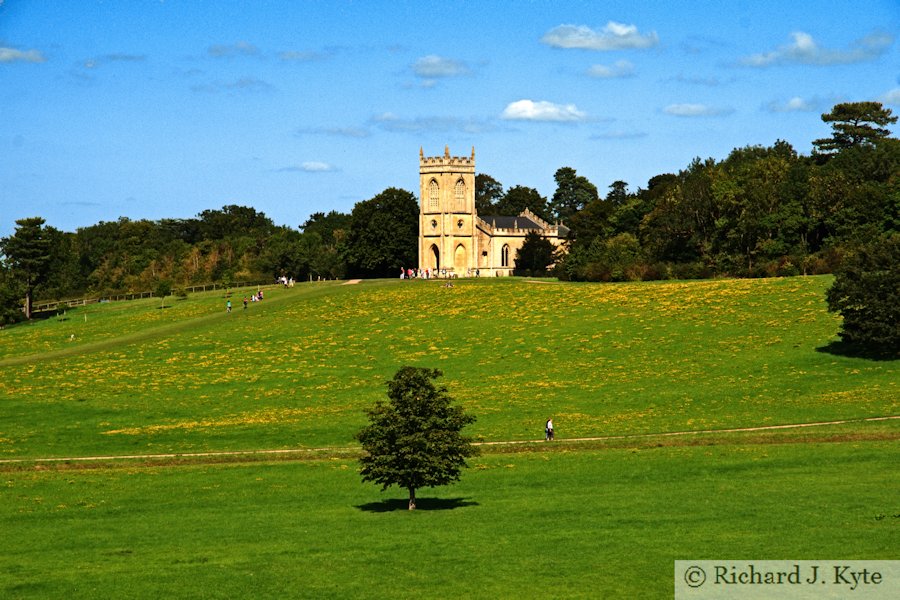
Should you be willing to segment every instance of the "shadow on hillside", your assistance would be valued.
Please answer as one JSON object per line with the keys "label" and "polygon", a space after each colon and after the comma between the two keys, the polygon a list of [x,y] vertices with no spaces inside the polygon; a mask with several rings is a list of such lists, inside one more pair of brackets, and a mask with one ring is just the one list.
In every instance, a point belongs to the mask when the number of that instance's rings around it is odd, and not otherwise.
{"label": "shadow on hillside", "polygon": [[[478,502],[472,501],[465,498],[417,498],[416,503],[416,510],[451,510],[471,506],[479,506]],[[355,507],[361,511],[378,513],[402,510],[404,511],[408,510],[408,499],[388,499],[378,502],[366,503]]]}
{"label": "shadow on hillside", "polygon": [[895,351],[890,351],[880,348],[849,343],[842,340],[837,340],[815,349],[818,352],[825,353],[848,358],[859,358],[877,361],[891,361],[900,359],[900,354]]}

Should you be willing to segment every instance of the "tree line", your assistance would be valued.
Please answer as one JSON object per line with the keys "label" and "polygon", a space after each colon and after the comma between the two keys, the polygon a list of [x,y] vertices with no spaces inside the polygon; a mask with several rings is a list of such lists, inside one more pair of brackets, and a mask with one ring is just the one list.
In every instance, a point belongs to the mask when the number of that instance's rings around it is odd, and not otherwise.
{"label": "tree line", "polygon": [[[737,148],[722,160],[696,158],[680,172],[655,175],[645,187],[630,191],[627,182],[616,180],[602,197],[595,185],[568,166],[555,172],[556,191],[548,199],[532,188],[516,185],[507,188],[488,174],[476,175],[475,205],[479,216],[519,215],[526,208],[548,221],[561,221],[569,230],[564,252],[554,252],[548,241],[532,234],[516,258],[518,272],[579,281],[615,281],[722,276],[753,277],[834,272],[860,245],[877,243],[897,234],[900,217],[900,143],[886,128],[898,119],[878,102],[840,103],[821,118],[832,127],[832,136],[814,141],[811,156],[801,155],[787,142]],[[252,208],[232,205],[204,211],[192,219],[132,220],[125,218],[64,232],[46,225],[40,217],[19,220],[14,234],[0,241],[0,325],[20,317],[23,297],[27,317],[31,300],[152,290],[163,281],[173,286],[290,276],[298,280],[393,276],[400,268],[416,265],[419,209],[414,193],[390,187],[371,199],[358,202],[349,214],[336,211],[315,213],[297,228],[276,225],[264,214]]]}
{"label": "tree line", "polygon": [[529,208],[548,220],[561,220],[570,228],[565,253],[555,257],[554,275],[571,280],[610,281],[721,276],[752,277],[832,272],[856,245],[898,232],[900,214],[900,142],[885,127],[898,119],[876,102],[838,104],[822,119],[832,124],[833,136],[814,141],[811,156],[800,155],[789,143],[779,140],[772,145],[736,148],[723,160],[695,158],[683,171],[652,176],[646,187],[629,193],[627,182],[615,181],[603,198],[593,184],[567,166],[556,171],[557,190],[550,200],[539,199]]}

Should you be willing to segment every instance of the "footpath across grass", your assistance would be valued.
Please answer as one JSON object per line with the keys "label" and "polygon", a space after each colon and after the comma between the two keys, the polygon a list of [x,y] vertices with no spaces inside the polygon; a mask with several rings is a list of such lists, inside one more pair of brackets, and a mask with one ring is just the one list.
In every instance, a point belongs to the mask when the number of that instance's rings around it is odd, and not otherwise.
{"label": "footpath across grass", "polygon": [[0,475],[4,484],[0,502],[4,549],[0,556],[0,598],[190,597],[195,598],[490,598],[577,597],[671,598],[675,559],[896,559],[900,521],[896,493],[900,485],[895,441],[833,441],[829,443],[742,443],[738,436],[730,444],[574,450],[566,445],[543,446],[547,450],[510,454],[489,454],[475,459],[458,485],[421,492],[418,511],[408,512],[402,491],[379,492],[376,486],[360,483],[356,463],[346,459],[216,465],[87,469],[7,470]]}

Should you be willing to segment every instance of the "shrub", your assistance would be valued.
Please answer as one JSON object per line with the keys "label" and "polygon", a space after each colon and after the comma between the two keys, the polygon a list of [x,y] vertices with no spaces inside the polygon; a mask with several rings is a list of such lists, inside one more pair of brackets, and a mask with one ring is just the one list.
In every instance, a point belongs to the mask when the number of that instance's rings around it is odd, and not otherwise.
{"label": "shrub", "polygon": [[900,265],[900,233],[887,236],[882,236],[860,246],[846,256],[844,263],[835,273],[835,281],[826,294],[829,311],[841,313],[843,320],[840,335],[843,341],[852,345],[862,347],[876,353],[900,354]]}

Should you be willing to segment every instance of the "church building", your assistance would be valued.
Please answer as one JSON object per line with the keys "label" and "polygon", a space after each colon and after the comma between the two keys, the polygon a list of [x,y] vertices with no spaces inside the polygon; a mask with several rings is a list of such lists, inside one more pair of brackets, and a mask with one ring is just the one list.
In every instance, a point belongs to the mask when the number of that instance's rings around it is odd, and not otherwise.
{"label": "church building", "polygon": [[420,147],[420,192],[419,269],[430,270],[438,276],[504,276],[514,274],[516,251],[523,245],[526,234],[535,232],[560,247],[569,230],[561,224],[550,224],[527,210],[517,216],[478,216],[475,206],[475,150],[467,157],[451,156],[447,146],[443,155],[438,157],[426,157]]}

